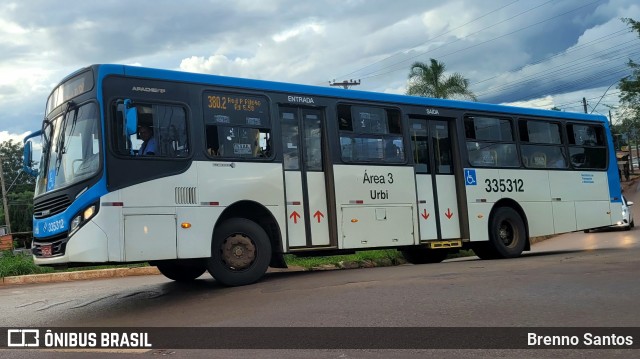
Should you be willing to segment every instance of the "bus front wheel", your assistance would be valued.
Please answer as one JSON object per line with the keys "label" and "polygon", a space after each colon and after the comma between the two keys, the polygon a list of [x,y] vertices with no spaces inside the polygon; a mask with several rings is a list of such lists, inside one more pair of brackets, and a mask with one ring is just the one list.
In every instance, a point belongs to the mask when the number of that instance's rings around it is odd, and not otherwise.
{"label": "bus front wheel", "polygon": [[526,236],[526,232],[524,223],[517,211],[509,207],[500,207],[494,213],[490,221],[489,236],[491,245],[495,251],[499,258],[512,258],[520,256],[525,247]]}
{"label": "bus front wheel", "polygon": [[238,286],[250,284],[256,282],[265,274],[270,262],[272,249],[268,236],[262,227],[250,220],[241,218],[234,218],[226,221],[218,227],[213,235],[211,257],[208,261],[208,271],[218,282],[228,286]]}

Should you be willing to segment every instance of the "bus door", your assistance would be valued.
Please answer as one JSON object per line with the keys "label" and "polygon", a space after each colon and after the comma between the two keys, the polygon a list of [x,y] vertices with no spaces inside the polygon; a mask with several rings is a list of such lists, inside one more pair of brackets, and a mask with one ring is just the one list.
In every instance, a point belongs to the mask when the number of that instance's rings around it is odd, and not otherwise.
{"label": "bus door", "polygon": [[280,107],[280,118],[282,131],[283,163],[284,170],[288,247],[293,249],[308,247],[326,246],[330,245],[327,205],[327,199],[323,147],[325,143],[323,136],[324,116],[322,110],[293,107]]}
{"label": "bus door", "polygon": [[460,225],[457,194],[455,183],[452,133],[456,123],[452,120],[422,116],[409,116],[409,127],[412,153],[415,165],[420,229],[420,240],[424,241],[440,239],[460,239]]}

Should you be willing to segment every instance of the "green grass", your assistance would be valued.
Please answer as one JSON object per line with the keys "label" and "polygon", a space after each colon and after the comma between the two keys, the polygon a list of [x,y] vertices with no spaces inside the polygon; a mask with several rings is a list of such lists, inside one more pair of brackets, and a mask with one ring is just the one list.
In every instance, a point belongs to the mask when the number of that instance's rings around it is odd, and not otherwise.
{"label": "green grass", "polygon": [[11,276],[25,275],[30,274],[50,273],[55,271],[51,268],[45,267],[40,267],[34,264],[31,256],[23,254],[15,254],[11,251],[3,251],[0,260],[0,278]]}
{"label": "green grass", "polygon": [[294,255],[286,255],[285,260],[289,266],[299,266],[308,269],[316,268],[324,266],[333,266],[341,268],[351,263],[355,263],[359,266],[390,266],[405,263],[404,259],[401,253],[396,250],[390,249],[388,250],[374,250],[358,252],[351,255],[342,255],[322,257],[298,257]]}
{"label": "green grass", "polygon": [[[300,257],[293,255],[285,255],[285,261],[290,266],[298,266],[309,270],[314,269],[335,267],[340,268],[372,267],[377,266],[391,266],[406,263],[405,259],[400,252],[394,249],[388,249],[386,250],[375,250],[363,251],[350,255],[327,256],[311,257]],[[19,254],[14,254],[10,251],[4,251],[0,257],[0,278],[12,276],[58,272],[120,268],[127,268],[148,266],[148,263],[142,263],[119,265],[106,265],[83,267],[78,267],[58,270],[48,267],[41,267],[34,264],[31,255]],[[471,250],[463,250],[458,253],[450,254],[447,258],[454,258],[470,256],[474,255]]]}
{"label": "green grass", "polygon": [[49,267],[36,266],[31,255],[21,254],[15,254],[11,251],[3,251],[0,257],[0,278],[23,275],[48,273],[59,272],[66,272],[118,268],[127,268],[148,266],[148,263],[141,263],[118,265],[105,265],[82,267],[78,267],[62,269],[56,269]]}
{"label": "green grass", "polygon": [[[316,268],[331,267],[345,268],[375,266],[388,266],[406,263],[406,261],[400,252],[394,249],[386,250],[374,250],[358,252],[351,255],[344,255],[321,257],[298,257],[294,255],[285,255],[285,261],[290,266],[299,266],[309,270]],[[457,253],[450,254],[447,259],[471,256],[476,255],[470,250],[462,250]]]}

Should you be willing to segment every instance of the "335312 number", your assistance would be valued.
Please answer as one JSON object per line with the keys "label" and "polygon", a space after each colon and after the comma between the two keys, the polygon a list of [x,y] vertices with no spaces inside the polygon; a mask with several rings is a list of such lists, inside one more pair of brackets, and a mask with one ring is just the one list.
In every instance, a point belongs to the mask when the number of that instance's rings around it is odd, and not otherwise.
{"label": "335312 number", "polygon": [[485,179],[485,192],[524,192],[524,183],[522,179]]}

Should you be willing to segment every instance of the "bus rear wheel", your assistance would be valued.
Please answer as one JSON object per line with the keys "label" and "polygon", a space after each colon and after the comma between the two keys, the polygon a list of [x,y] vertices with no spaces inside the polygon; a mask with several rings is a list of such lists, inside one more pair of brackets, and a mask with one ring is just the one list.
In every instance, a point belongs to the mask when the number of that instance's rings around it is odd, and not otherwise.
{"label": "bus rear wheel", "polygon": [[472,247],[471,247],[476,256],[483,260],[489,260],[501,258],[498,253],[492,243],[485,241],[481,242],[473,242]]}
{"label": "bus rear wheel", "polygon": [[416,264],[439,263],[443,261],[448,255],[448,250],[444,249],[430,249],[422,247],[411,247],[400,250],[404,257],[409,263]]}
{"label": "bus rear wheel", "polygon": [[206,271],[206,267],[203,263],[190,261],[170,260],[172,261],[165,261],[153,263],[152,264],[157,266],[158,270],[166,277],[178,282],[187,282],[192,281],[198,278]]}
{"label": "bus rear wheel", "polygon": [[241,218],[234,218],[226,221],[218,227],[213,235],[211,257],[208,261],[208,271],[217,281],[227,286],[238,286],[250,284],[256,282],[265,274],[270,262],[272,249],[268,236],[262,227],[253,221]]}
{"label": "bus rear wheel", "polygon": [[489,236],[491,244],[499,258],[512,258],[520,256],[525,247],[526,237],[526,232],[524,223],[517,211],[509,207],[500,207],[494,213],[490,221]]}

